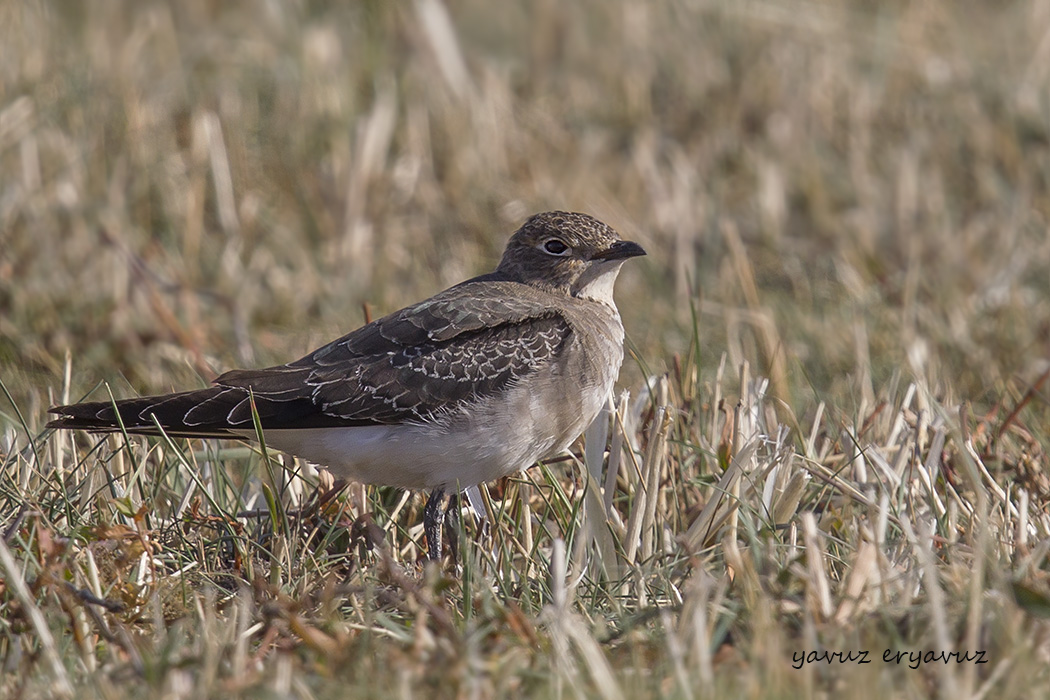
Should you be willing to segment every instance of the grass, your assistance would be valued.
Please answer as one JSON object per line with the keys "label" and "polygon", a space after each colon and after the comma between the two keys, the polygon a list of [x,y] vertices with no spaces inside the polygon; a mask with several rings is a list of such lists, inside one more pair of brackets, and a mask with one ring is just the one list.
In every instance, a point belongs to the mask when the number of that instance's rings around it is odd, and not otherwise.
{"label": "grass", "polygon": [[[993,7],[898,3],[479,3],[163,3],[151,1],[86,4],[47,2],[0,4],[0,383],[0,694],[6,697],[474,696],[1041,697],[1048,686],[1050,350],[1050,59],[1050,12],[1034,0]],[[591,429],[583,449],[482,490],[487,526],[465,517],[461,571],[421,566],[421,495],[333,482],[308,464],[236,445],[44,433],[50,403],[201,386],[225,368],[288,361],[366,320],[493,267],[507,236],[529,212],[558,208],[590,211],[651,251],[624,271],[617,292],[630,342],[614,418]]]}

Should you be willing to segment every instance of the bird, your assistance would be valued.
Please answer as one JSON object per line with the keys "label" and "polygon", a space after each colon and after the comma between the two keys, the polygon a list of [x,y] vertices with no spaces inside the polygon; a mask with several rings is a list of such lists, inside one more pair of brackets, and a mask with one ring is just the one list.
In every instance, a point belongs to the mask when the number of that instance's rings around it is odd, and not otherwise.
{"label": "bird", "polygon": [[613,388],[623,360],[624,329],[613,296],[614,283],[625,260],[647,254],[640,244],[623,239],[612,227],[587,214],[553,211],[533,215],[511,236],[496,270],[457,284],[425,300],[375,320],[288,364],[259,369],[234,369],[218,376],[209,388],[153,396],[50,407],[48,428],[158,435],[158,426],[170,437],[256,440],[254,416],[258,418],[266,445],[328,469],[334,476],[368,484],[431,491],[423,512],[428,559],[442,559],[442,532],[457,516],[459,491],[521,471],[566,450],[596,418]]}

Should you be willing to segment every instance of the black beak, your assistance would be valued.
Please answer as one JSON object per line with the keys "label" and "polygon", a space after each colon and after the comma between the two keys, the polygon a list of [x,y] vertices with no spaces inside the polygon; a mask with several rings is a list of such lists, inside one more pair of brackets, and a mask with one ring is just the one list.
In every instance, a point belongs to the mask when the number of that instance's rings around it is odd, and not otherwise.
{"label": "black beak", "polygon": [[638,244],[634,242],[620,240],[607,249],[592,256],[591,260],[617,260],[646,255],[646,251]]}

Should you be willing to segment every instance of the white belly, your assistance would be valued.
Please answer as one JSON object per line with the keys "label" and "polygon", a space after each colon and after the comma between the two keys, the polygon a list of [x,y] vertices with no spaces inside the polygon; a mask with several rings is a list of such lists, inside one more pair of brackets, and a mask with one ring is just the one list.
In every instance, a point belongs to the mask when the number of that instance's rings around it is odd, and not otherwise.
{"label": "white belly", "polygon": [[526,467],[518,456],[497,448],[481,435],[451,434],[430,426],[403,425],[277,430],[265,431],[268,447],[296,455],[328,469],[337,476],[364,483],[412,488],[429,488],[459,484],[464,487],[492,480]]}

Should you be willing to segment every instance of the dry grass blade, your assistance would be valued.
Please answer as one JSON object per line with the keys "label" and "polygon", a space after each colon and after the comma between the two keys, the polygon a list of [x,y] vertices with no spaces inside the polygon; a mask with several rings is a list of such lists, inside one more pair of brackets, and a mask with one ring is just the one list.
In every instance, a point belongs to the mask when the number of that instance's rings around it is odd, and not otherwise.
{"label": "dry grass blade", "polygon": [[0,564],[4,569],[6,585],[12,588],[19,602],[28,615],[49,666],[54,682],[53,690],[59,697],[73,697],[74,690],[54,639],[48,626],[48,622],[34,600],[23,578],[20,568],[5,543],[0,539]]}
{"label": "dry grass blade", "polygon": [[833,612],[829,582],[824,568],[825,562],[825,557],[814,515],[810,512],[803,512],[801,516],[802,529],[806,550],[806,559],[809,578],[809,587],[806,595],[810,600],[811,610],[822,620],[830,618]]}
{"label": "dry grass blade", "polygon": [[[554,2],[208,3],[114,0],[101,4],[0,2],[0,624],[0,697],[199,697],[710,697],[1041,697],[1050,685],[1050,411],[1048,385],[1050,161],[1050,7],[1035,0],[956,11],[941,3]],[[477,491],[486,524],[464,518],[459,570],[423,566],[420,496],[353,483],[341,491],[312,466],[237,445],[44,431],[49,405],[199,387],[227,368],[284,363],[364,323],[493,267],[506,237],[528,214],[553,208],[591,212],[649,251],[616,282],[628,350],[613,422],[594,425],[583,456],[560,458]],[[842,660],[855,650],[870,650],[869,665]]]}
{"label": "dry grass blade", "polygon": [[757,442],[751,442],[738,451],[712,490],[712,496],[708,499],[700,513],[691,524],[684,536],[684,543],[687,550],[698,551],[717,538],[718,532],[718,524],[726,519],[730,511],[739,505],[726,498],[745,469],[745,465],[752,459],[758,447]]}

